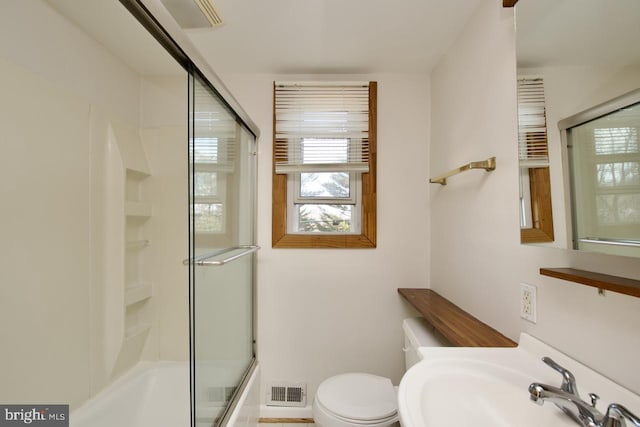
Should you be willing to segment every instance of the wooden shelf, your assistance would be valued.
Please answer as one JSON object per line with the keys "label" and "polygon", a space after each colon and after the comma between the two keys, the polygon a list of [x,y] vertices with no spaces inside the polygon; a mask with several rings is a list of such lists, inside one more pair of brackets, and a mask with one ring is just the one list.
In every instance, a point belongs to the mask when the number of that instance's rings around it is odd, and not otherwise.
{"label": "wooden shelf", "polygon": [[540,268],[540,274],[597,288],[611,291],[637,297],[640,297],[640,281],[633,279],[570,268]]}
{"label": "wooden shelf", "polygon": [[467,347],[516,347],[517,344],[494,329],[480,321],[441,296],[433,290],[427,289],[399,288],[398,293],[404,297],[407,301],[419,311],[430,324],[456,346]]}

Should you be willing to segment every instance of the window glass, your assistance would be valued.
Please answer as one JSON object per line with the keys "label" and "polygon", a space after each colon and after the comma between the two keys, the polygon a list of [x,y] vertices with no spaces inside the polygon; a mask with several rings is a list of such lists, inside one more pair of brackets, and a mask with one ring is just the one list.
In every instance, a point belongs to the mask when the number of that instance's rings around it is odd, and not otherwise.
{"label": "window glass", "polygon": [[352,219],[354,205],[318,204],[303,204],[296,206],[298,213],[298,232],[322,232],[347,233],[352,232],[353,223]]}
{"label": "window glass", "polygon": [[300,173],[300,197],[309,198],[350,198],[350,174],[346,172],[322,172],[320,173]]}

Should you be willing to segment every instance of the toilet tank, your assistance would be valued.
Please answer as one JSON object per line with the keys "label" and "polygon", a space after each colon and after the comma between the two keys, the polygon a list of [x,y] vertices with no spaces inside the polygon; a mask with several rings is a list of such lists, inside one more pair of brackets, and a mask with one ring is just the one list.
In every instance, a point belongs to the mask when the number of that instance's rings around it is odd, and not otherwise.
{"label": "toilet tank", "polygon": [[403,350],[405,354],[405,366],[406,370],[422,359],[417,349],[420,347],[436,347],[451,346],[445,337],[436,330],[422,317],[416,317],[410,318],[404,320],[402,325],[404,332],[404,346]]}

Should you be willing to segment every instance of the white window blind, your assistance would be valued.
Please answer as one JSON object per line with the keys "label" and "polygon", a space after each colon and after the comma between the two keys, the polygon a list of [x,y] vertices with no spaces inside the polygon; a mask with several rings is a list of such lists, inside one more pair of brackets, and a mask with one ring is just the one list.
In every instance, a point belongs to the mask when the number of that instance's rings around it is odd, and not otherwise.
{"label": "white window blind", "polygon": [[369,82],[275,82],[275,169],[278,174],[331,171],[342,172],[367,172],[369,161],[369,143],[368,139],[369,121]]}
{"label": "white window blind", "polygon": [[520,167],[526,168],[549,167],[546,120],[545,106],[544,83],[542,78],[518,78],[518,140]]}

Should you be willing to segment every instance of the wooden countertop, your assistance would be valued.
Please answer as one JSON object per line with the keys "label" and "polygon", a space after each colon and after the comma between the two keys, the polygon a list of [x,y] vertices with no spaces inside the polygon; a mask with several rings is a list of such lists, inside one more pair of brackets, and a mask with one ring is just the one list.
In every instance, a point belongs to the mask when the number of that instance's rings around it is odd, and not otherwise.
{"label": "wooden countertop", "polygon": [[516,343],[447,300],[431,289],[399,288],[398,293],[404,297],[409,303],[417,309],[430,324],[456,346],[467,347],[517,347]]}

